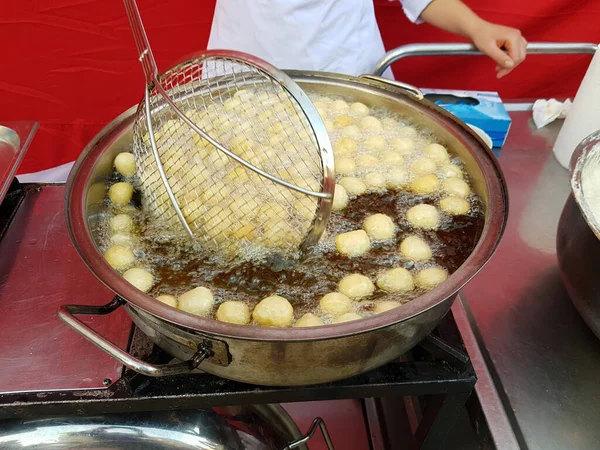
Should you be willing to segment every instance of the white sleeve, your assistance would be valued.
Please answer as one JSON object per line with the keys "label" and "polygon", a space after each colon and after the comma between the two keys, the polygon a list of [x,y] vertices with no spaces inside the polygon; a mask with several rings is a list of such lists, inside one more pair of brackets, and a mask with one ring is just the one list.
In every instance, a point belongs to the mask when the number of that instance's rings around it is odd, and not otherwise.
{"label": "white sleeve", "polygon": [[423,22],[420,18],[421,14],[424,10],[433,0],[400,0],[402,4],[403,8],[405,14],[411,22],[419,24]]}

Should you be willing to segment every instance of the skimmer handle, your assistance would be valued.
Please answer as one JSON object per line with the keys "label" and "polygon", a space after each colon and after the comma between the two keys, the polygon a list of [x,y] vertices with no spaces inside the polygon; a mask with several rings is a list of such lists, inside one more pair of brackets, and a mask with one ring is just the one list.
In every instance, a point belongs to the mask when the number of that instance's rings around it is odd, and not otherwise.
{"label": "skimmer handle", "polygon": [[139,60],[142,65],[147,85],[158,77],[158,68],[152,52],[150,46],[143,24],[140,13],[135,0],[123,0],[123,1],[130,24],[139,56]]}

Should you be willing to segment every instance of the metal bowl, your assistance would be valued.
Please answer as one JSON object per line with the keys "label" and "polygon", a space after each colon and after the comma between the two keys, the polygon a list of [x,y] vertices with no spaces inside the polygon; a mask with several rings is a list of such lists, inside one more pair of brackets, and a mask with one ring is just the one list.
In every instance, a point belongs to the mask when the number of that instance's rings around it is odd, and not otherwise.
{"label": "metal bowl", "polygon": [[[494,253],[505,227],[508,211],[507,188],[497,161],[485,143],[467,126],[454,116],[426,100],[418,90],[399,83],[368,76],[359,78],[325,73],[294,71],[289,73],[300,86],[312,92],[349,97],[369,105],[376,105],[410,118],[414,122],[429,129],[455,154],[461,158],[470,177],[473,189],[480,197],[485,207],[485,225],[478,243],[464,264],[442,284],[399,308],[361,320],[333,325],[308,328],[268,328],[234,325],[200,317],[169,307],[133,287],[108,265],[101,254],[90,231],[90,218],[99,211],[115,156],[130,149],[135,108],[131,108],[111,122],[87,147],[74,165],[67,184],[66,207],[67,222],[75,247],[92,272],[126,302],[128,311],[135,323],[161,347],[180,359],[196,358],[177,370],[186,370],[202,361],[199,369],[227,378],[261,385],[293,385],[312,384],[341,379],[370,370],[391,361],[411,348],[431,331],[448,311],[457,293],[484,265]],[[62,308],[58,316],[93,342],[135,370],[152,375],[161,375],[165,372],[140,363],[112,346],[73,317],[71,313],[99,313],[91,308]]]}

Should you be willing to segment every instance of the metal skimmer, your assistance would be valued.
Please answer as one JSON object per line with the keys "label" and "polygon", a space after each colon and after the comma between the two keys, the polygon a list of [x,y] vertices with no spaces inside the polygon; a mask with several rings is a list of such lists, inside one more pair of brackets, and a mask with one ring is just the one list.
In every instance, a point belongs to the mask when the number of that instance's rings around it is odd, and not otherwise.
{"label": "metal skimmer", "polygon": [[247,254],[255,255],[254,249],[293,253],[299,249],[306,250],[317,243],[325,228],[331,209],[335,181],[331,146],[324,123],[306,94],[284,73],[258,58],[242,53],[217,50],[202,53],[159,76],[135,0],[124,0],[147,83],[145,98],[138,108],[134,128],[134,151],[144,208],[170,230],[182,230],[201,248],[232,258]]}

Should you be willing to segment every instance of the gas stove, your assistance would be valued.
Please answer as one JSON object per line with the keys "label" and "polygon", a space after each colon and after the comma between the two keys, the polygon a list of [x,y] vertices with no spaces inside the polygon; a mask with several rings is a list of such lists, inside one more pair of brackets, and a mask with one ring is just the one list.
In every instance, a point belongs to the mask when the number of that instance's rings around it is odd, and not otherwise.
{"label": "gas stove", "polygon": [[[14,179],[0,207],[0,325],[4,337],[0,342],[0,354],[4,362],[0,371],[0,419],[166,410],[235,405],[298,402],[355,398],[364,399],[364,410],[371,434],[379,433],[378,443],[391,441],[383,435],[397,433],[397,425],[384,415],[391,399],[401,399],[406,411],[413,411],[404,417],[410,426],[412,440],[416,448],[439,449],[468,400],[472,419],[480,431],[486,429],[473,392],[476,376],[451,313],[440,324],[433,333],[402,358],[370,372],[342,381],[307,387],[262,387],[235,382],[200,372],[187,375],[156,378],[145,377],[125,368],[66,327],[56,316],[57,307],[68,303],[109,304],[115,295],[94,277],[80,259],[71,243],[63,213],[64,185],[21,184]],[[124,311],[117,311],[108,317],[91,317],[88,323],[137,358],[160,364],[169,362],[171,357],[157,347],[133,325]],[[391,444],[381,444],[381,448],[396,448]]]}

